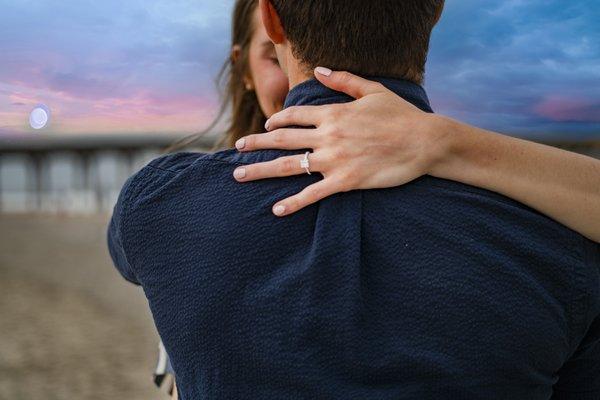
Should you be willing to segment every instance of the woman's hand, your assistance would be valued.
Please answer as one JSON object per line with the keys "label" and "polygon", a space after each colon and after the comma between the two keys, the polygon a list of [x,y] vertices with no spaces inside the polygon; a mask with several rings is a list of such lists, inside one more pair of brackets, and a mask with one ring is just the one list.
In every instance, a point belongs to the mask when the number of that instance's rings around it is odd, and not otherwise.
{"label": "woman's hand", "polygon": [[[540,144],[476,128],[442,116],[423,112],[381,85],[344,72],[320,73],[318,68],[315,75],[326,86],[348,94],[358,100],[349,103],[318,106],[291,107],[273,116],[268,122],[268,133],[248,136],[236,143],[241,152],[262,149],[314,149],[310,157],[311,171],[320,172],[324,179],[306,188],[301,192],[274,205],[273,212],[280,216],[289,215],[332,194],[357,189],[383,188],[402,185],[424,174],[460,182],[499,193],[532,207],[595,241],[600,242],[600,160]],[[236,169],[234,176],[241,182],[307,173],[299,166],[303,155],[285,157]],[[316,126],[315,130],[283,128],[291,125]]]}
{"label": "woman's hand", "polygon": [[[335,193],[359,189],[384,188],[402,185],[428,173],[445,151],[443,122],[442,118],[422,111],[387,89],[379,83],[366,80],[346,72],[332,72],[327,76],[328,70],[317,68],[315,75],[320,82],[332,89],[346,93],[358,100],[349,103],[318,106],[300,106],[288,108],[272,116],[265,126],[269,133],[250,135],[236,142],[237,149],[244,152],[262,149],[314,149],[309,156],[311,171],[321,173],[324,179],[306,188],[301,192],[274,205],[273,212],[279,216],[288,215]],[[237,168],[234,175],[240,183],[267,178],[288,176],[306,173],[299,165],[304,155],[282,157],[272,161]],[[292,125],[303,126],[315,126],[315,129],[300,129],[284,128]]]}

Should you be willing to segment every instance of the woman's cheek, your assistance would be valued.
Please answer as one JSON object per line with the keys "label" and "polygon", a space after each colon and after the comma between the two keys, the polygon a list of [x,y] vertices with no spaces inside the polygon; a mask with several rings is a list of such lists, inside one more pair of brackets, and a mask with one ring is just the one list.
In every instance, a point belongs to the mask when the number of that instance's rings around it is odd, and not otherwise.
{"label": "woman's cheek", "polygon": [[275,112],[279,112],[283,107],[284,102],[289,90],[289,82],[287,77],[278,65],[274,65],[272,68],[271,80],[270,85],[271,85],[272,99],[273,103],[277,106]]}
{"label": "woman's cheek", "polygon": [[256,84],[257,95],[263,112],[268,118],[277,112],[281,111],[288,92],[288,80],[279,67],[273,64],[267,68],[266,66],[261,71],[261,75],[257,81]]}

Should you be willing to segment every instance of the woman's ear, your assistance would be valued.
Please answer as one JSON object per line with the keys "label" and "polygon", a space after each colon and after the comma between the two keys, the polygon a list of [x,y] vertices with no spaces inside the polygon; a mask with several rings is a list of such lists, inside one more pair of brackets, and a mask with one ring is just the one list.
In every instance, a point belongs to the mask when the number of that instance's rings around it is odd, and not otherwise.
{"label": "woman's ear", "polygon": [[274,44],[279,44],[283,43],[286,39],[286,35],[277,12],[273,6],[270,0],[260,0],[260,7],[262,19],[264,25],[268,36]]}
{"label": "woman's ear", "polygon": [[232,64],[236,64],[240,57],[241,53],[241,46],[237,44],[236,44],[232,46],[230,55],[230,59]]}
{"label": "woman's ear", "polygon": [[[241,56],[242,49],[240,45],[236,44],[231,48],[230,61],[231,59],[231,64],[234,65],[238,62]],[[254,86],[252,78],[248,76],[245,74],[243,78],[243,82],[246,90],[249,91],[254,90]]]}

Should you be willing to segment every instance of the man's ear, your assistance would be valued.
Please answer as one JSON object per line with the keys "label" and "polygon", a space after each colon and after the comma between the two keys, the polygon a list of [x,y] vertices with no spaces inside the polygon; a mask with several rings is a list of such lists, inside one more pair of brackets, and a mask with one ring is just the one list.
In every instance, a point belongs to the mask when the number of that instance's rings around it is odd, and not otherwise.
{"label": "man's ear", "polygon": [[270,0],[260,0],[260,7],[262,19],[264,25],[267,33],[271,40],[275,44],[281,44],[286,40],[286,36],[278,14],[272,4]]}

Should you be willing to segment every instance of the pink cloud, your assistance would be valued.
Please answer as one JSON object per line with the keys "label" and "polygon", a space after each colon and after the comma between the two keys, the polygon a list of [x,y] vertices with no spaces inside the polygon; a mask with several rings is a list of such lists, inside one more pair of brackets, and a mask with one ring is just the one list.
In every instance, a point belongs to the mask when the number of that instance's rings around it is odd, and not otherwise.
{"label": "pink cloud", "polygon": [[[0,125],[7,126],[25,132],[30,130],[27,125],[29,111],[36,103],[44,103],[52,110],[52,121],[48,129],[55,132],[74,133],[134,132],[192,132],[201,130],[210,123],[216,112],[218,105],[216,98],[180,93],[156,93],[147,89],[134,90],[126,96],[120,96],[117,92],[111,97],[93,99],[89,98],[75,97],[70,93],[48,89],[36,89],[23,86],[8,86],[8,90],[3,90],[7,96],[0,95],[0,105],[4,103],[9,107],[0,107]],[[25,104],[17,107],[15,103]]]}
{"label": "pink cloud", "polygon": [[555,95],[547,97],[534,106],[533,110],[536,115],[543,117],[555,122],[600,122],[600,103],[595,103],[586,99]]}
{"label": "pink cloud", "polygon": [[14,104],[15,103],[19,103],[25,105],[33,105],[37,104],[37,101],[35,97],[30,95],[18,92],[14,92],[16,93],[10,93],[8,97],[10,101]]}

